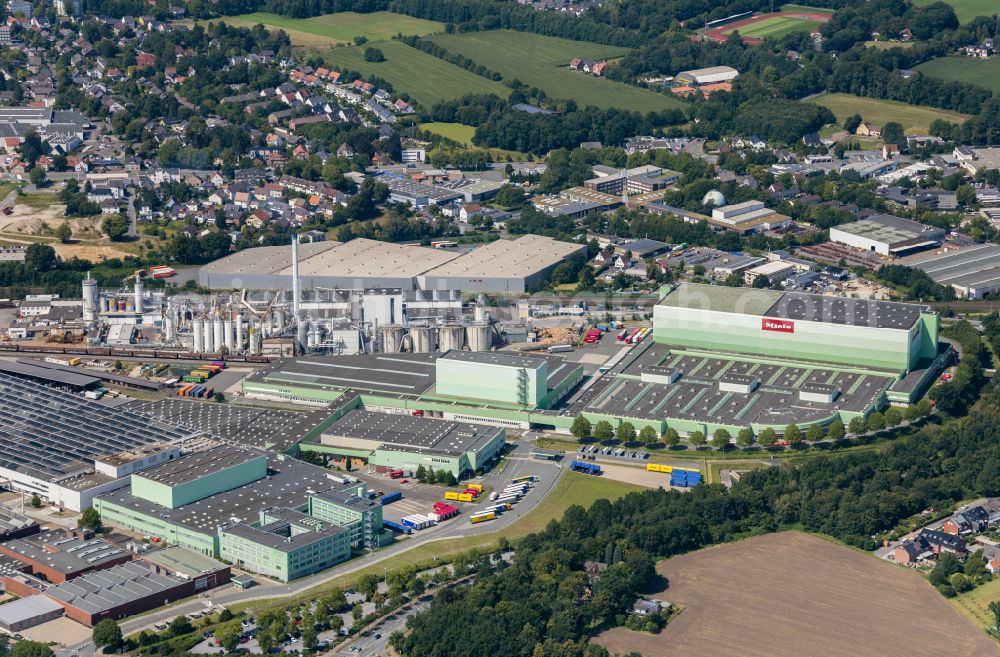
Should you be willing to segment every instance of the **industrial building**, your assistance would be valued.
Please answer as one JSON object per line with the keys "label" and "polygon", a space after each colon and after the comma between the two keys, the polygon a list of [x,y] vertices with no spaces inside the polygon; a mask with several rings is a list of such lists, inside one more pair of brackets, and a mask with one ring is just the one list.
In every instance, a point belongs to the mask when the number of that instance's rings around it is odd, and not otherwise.
{"label": "industrial building", "polygon": [[734,68],[727,66],[715,66],[707,68],[683,71],[677,74],[676,79],[679,82],[691,85],[701,85],[712,84],[731,81],[739,76],[739,72]]}
{"label": "industrial building", "polygon": [[396,413],[381,413],[357,409],[349,412],[322,433],[321,437],[304,448],[345,457],[362,459],[379,472],[397,469],[415,470],[420,466],[451,472],[456,478],[482,469],[500,455],[505,443],[505,429],[486,425],[429,418]]}
{"label": "industrial building", "polygon": [[200,433],[185,430],[121,409],[114,409],[73,394],[63,392],[0,372],[0,475],[11,489],[41,496],[53,504],[77,511],[87,509],[96,495],[125,486],[128,482],[115,464],[126,460],[132,469],[143,469],[178,455],[178,445]]}
{"label": "industrial building", "polygon": [[24,564],[23,571],[51,583],[61,583],[94,571],[112,567],[132,560],[132,554],[118,546],[95,536],[92,531],[79,529],[70,531],[58,529],[43,532],[27,537],[13,540],[0,544],[0,552]]}
{"label": "industrial building", "polygon": [[945,230],[910,220],[885,214],[877,214],[862,220],[830,228],[830,241],[842,244],[861,250],[874,252],[885,257],[898,257],[921,250],[925,250],[940,245],[946,234]]}
{"label": "industrial building", "polygon": [[105,522],[140,534],[153,536],[209,556],[238,562],[242,568],[286,581],[324,568],[350,556],[351,550],[377,547],[380,543],[381,505],[367,499],[364,482],[345,483],[319,468],[283,455],[248,447],[213,445],[158,467],[132,475],[131,487],[96,498],[95,505]]}
{"label": "industrial building", "polygon": [[749,234],[766,230],[774,230],[789,225],[791,221],[790,217],[781,214],[767,207],[761,201],[747,201],[742,203],[727,205],[713,209],[710,223],[718,228],[735,230],[741,234]]}
{"label": "industrial building", "polygon": [[[545,276],[564,259],[585,247],[527,234],[515,240],[499,240],[462,254],[454,251],[384,242],[359,238],[346,243],[320,242],[301,245],[299,249],[299,267],[300,289],[333,288],[344,290],[391,288],[407,291],[416,289],[503,292],[520,293]],[[214,289],[242,289],[291,290],[293,274],[291,250],[287,247],[259,247],[238,252],[202,267],[199,273],[200,285]]]}
{"label": "industrial building", "polygon": [[969,246],[947,251],[913,262],[911,266],[923,270],[937,283],[952,286],[963,299],[981,299],[986,295],[1000,293],[1000,246],[993,244],[975,244]]}

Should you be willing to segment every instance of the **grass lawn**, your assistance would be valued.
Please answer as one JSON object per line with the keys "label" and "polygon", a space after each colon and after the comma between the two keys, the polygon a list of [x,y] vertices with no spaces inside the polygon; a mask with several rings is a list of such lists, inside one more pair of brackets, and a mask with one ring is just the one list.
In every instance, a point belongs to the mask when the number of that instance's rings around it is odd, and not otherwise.
{"label": "grass lawn", "polygon": [[[1000,7],[995,0],[942,0],[947,4],[953,7],[960,22],[964,24],[979,16],[990,16],[1000,13]],[[913,0],[913,4],[920,6],[929,5],[938,0]]]}
{"label": "grass lawn", "polygon": [[366,75],[375,75],[391,83],[397,93],[404,92],[428,109],[438,101],[458,98],[466,94],[494,94],[506,99],[511,90],[501,83],[489,80],[396,41],[384,41],[373,45],[382,51],[385,58],[383,62],[375,63],[364,61],[363,51],[368,45],[361,47],[354,46],[331,48],[323,53],[326,63],[338,69],[351,69]]}
{"label": "grass lawn", "polygon": [[60,203],[58,195],[51,192],[31,192],[17,196],[16,204],[21,205],[25,205],[34,209],[42,209],[50,207],[51,205]]}
{"label": "grass lawn", "polygon": [[857,113],[865,120],[883,126],[886,122],[895,121],[901,123],[907,134],[927,134],[931,123],[937,118],[953,122],[962,122],[969,118],[968,115],[939,109],[910,105],[899,102],[867,98],[841,93],[831,93],[814,97],[809,101],[829,108],[837,118],[836,124],[841,125],[848,116]]}
{"label": "grass lawn", "polygon": [[965,616],[978,626],[987,631],[994,626],[994,616],[987,608],[989,603],[1000,598],[1000,579],[994,579],[968,592],[951,599],[952,604]]}
{"label": "grass lawn", "polygon": [[500,73],[507,80],[518,79],[527,84],[544,90],[552,99],[575,99],[581,108],[590,105],[605,108],[618,108],[644,112],[682,106],[681,101],[651,91],[569,70],[568,63],[575,57],[591,59],[609,59],[625,55],[629,49],[506,30],[435,35],[429,39],[454,54],[460,54]]}
{"label": "grass lawn", "polygon": [[475,127],[457,123],[432,122],[417,125],[419,129],[450,139],[467,147],[472,147],[472,139],[475,131]]}
{"label": "grass lawn", "polygon": [[[424,568],[433,566],[435,559],[445,559],[458,553],[478,548],[492,548],[502,538],[513,540],[541,530],[553,519],[559,519],[570,506],[577,504],[588,507],[598,499],[615,500],[631,492],[647,490],[641,487],[617,481],[572,472],[568,472],[542,502],[526,516],[512,525],[498,531],[465,538],[437,541],[417,547],[394,557],[388,562],[375,564],[302,593],[295,599],[310,599],[320,592],[335,587],[348,587],[354,585],[364,574],[375,574],[381,577],[388,569],[393,571],[411,567]],[[234,612],[249,608],[289,605],[293,599],[276,599],[269,601],[256,601],[229,606]],[[467,522],[460,517],[459,522]]]}
{"label": "grass lawn", "polygon": [[916,70],[930,77],[946,80],[950,80],[972,84],[987,88],[995,92],[1000,92],[1000,58],[995,56],[985,60],[959,56],[947,56],[933,59],[918,66]]}
{"label": "grass lawn", "polygon": [[286,31],[296,47],[321,48],[334,44],[351,42],[356,36],[364,36],[370,41],[386,40],[399,33],[406,35],[425,35],[444,30],[443,24],[436,22],[388,12],[378,12],[363,14],[345,12],[323,15],[307,19],[296,19],[264,12],[257,12],[219,19],[231,25],[241,27],[250,27],[260,24]]}
{"label": "grass lawn", "polygon": [[864,46],[882,50],[888,50],[894,48],[910,49],[916,42],[912,41],[906,42],[896,41],[867,41]]}
{"label": "grass lawn", "polygon": [[[760,38],[779,37],[792,33],[818,30],[823,23],[819,21],[806,20],[795,17],[787,17],[775,16],[738,28],[739,34],[744,37]],[[724,34],[729,34],[734,30],[726,30]]]}

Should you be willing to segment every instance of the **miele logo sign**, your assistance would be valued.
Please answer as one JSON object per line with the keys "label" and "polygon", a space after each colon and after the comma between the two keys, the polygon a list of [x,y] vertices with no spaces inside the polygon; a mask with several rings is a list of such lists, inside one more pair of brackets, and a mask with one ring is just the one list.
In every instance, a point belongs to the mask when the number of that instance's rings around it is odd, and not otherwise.
{"label": "miele logo sign", "polygon": [[762,318],[761,325],[762,330],[789,333],[794,333],[794,321],[765,318]]}

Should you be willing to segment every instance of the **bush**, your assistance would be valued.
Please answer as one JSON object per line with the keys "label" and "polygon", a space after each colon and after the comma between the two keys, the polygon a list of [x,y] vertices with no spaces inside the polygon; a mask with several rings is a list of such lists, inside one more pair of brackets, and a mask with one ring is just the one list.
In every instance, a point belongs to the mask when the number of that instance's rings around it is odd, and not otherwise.
{"label": "bush", "polygon": [[379,48],[369,47],[364,50],[364,60],[367,62],[376,63],[385,62],[385,57],[383,53]]}

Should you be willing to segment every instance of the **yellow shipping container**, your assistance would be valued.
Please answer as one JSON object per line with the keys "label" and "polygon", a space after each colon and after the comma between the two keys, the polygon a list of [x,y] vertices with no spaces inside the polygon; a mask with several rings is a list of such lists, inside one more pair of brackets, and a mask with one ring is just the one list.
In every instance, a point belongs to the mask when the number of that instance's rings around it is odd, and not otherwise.
{"label": "yellow shipping container", "polygon": [[447,500],[451,500],[456,501],[460,500],[460,494],[455,492],[447,491],[449,492],[445,492],[444,498]]}
{"label": "yellow shipping container", "polygon": [[467,502],[474,502],[474,497],[470,494],[462,493],[457,495],[458,501]]}
{"label": "yellow shipping container", "polygon": [[481,493],[483,490],[483,486],[480,484],[471,483],[466,486],[468,488],[474,489]]}
{"label": "yellow shipping container", "polygon": [[495,519],[497,515],[493,512],[487,512],[474,515],[470,517],[470,522],[474,524]]}
{"label": "yellow shipping container", "polygon": [[73,357],[68,360],[70,366],[76,366],[80,364],[81,360],[79,357]]}

